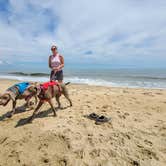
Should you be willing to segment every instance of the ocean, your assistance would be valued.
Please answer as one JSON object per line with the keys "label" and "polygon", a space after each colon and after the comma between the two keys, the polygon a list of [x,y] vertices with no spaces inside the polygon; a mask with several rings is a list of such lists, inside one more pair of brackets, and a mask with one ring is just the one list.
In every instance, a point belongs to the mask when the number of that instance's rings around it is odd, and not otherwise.
{"label": "ocean", "polygon": [[[104,86],[119,87],[140,88],[152,88],[159,89],[157,88],[165,89],[166,87],[166,69],[122,69],[100,68],[89,68],[79,67],[71,68],[69,67],[64,69],[64,82],[68,82],[69,81],[72,83],[82,84],[95,85]],[[35,81],[44,82],[49,80],[49,71],[47,68],[46,72],[40,72],[28,71],[29,70],[25,71],[7,72],[1,71],[0,74],[0,79],[11,79],[21,81]]]}

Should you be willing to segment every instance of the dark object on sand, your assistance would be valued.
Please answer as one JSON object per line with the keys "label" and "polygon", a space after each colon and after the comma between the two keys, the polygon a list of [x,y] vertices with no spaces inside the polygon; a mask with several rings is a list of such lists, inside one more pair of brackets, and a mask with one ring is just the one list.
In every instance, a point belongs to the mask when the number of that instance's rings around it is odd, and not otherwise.
{"label": "dark object on sand", "polygon": [[106,118],[108,117],[101,115],[103,116],[100,116],[95,113],[92,113],[88,115],[83,116],[91,120],[95,120],[95,124],[98,125],[108,122],[112,119],[110,118]]}
{"label": "dark object on sand", "polygon": [[99,118],[99,114],[98,116],[96,113],[92,113],[88,115],[85,115],[85,117],[92,120],[97,120],[95,119]]}
{"label": "dark object on sand", "polygon": [[108,118],[104,116],[101,116],[97,118],[95,124],[98,125],[108,122],[112,119],[110,118]]}

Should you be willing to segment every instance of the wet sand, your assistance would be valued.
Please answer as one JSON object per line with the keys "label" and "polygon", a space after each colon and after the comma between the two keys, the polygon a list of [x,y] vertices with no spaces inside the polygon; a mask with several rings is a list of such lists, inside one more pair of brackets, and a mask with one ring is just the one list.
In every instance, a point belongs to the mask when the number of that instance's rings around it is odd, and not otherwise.
{"label": "wet sand", "polygon": [[[7,112],[11,111],[11,103],[5,107],[0,106],[0,165],[4,166],[35,166],[39,165],[43,166],[47,165],[52,166],[140,166],[166,166],[166,90],[139,89],[117,88],[82,85],[71,85],[67,86],[73,103],[73,107],[66,107],[69,105],[63,96],[61,99],[61,103],[65,108],[57,112],[58,117],[53,117],[53,114],[50,109],[49,105],[45,103],[40,110],[32,124],[28,124],[27,120],[33,111],[22,110],[18,109],[15,115],[10,119],[6,118]],[[83,116],[92,113],[92,112],[109,117],[111,117],[111,122],[100,125],[96,125],[94,121],[86,118]],[[10,86],[17,81],[4,80],[0,80],[0,93],[2,93]],[[18,107],[24,104],[24,100],[18,102]],[[55,106],[57,105],[55,101]]]}

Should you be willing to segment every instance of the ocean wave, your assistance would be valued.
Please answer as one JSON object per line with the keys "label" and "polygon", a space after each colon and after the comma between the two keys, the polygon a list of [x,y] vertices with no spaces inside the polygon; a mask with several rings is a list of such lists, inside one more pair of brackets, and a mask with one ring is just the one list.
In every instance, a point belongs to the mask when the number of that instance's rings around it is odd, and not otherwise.
{"label": "ocean wave", "polygon": [[[67,81],[74,83],[82,84],[97,85],[103,85],[110,86],[114,83],[112,83],[108,81],[102,80],[98,80],[86,78],[72,77],[66,77],[65,80],[65,82],[69,82]],[[0,79],[8,79],[22,81],[29,81],[44,82],[49,81],[49,75],[48,77],[44,76],[46,77],[33,76],[27,75],[22,75],[18,74],[20,75],[0,75]]]}
{"label": "ocean wave", "polygon": [[40,82],[44,82],[48,81],[49,77],[48,78],[46,77],[42,77],[28,76],[23,76],[9,75],[0,75],[0,79],[7,79],[12,80],[25,81]]}
{"label": "ocean wave", "polygon": [[[147,80],[166,80],[166,77],[160,76],[154,76],[140,75],[142,76],[138,75],[120,75],[121,78],[126,78],[137,79],[144,80],[142,79]],[[25,76],[40,77],[45,77],[49,76],[49,73],[39,73],[41,72],[36,73],[32,73],[16,72],[12,72],[8,73],[9,75],[16,76]],[[118,78],[119,77],[118,75],[114,76],[116,75],[111,75],[110,73],[110,77],[114,78]],[[81,75],[83,76],[85,75],[82,75],[82,72]],[[75,77],[76,79],[78,78],[76,77]],[[86,77],[85,80],[86,82]],[[67,74],[66,76],[68,76]]]}
{"label": "ocean wave", "polygon": [[[123,87],[140,88],[160,88],[164,89],[166,88],[166,84],[165,81],[159,81],[161,82],[156,81],[156,83],[154,80],[150,81],[146,80],[129,80],[125,79],[121,80],[111,79],[113,80],[109,81],[102,79],[89,78],[73,77],[65,77],[65,82],[69,82],[68,81],[75,84],[83,84],[99,86],[106,86],[111,87],[109,86],[116,87]],[[49,81],[49,75],[42,76],[21,75],[17,74],[19,75],[0,75],[0,79],[7,79],[11,80],[26,81],[41,82],[45,82]]]}
{"label": "ocean wave", "polygon": [[154,76],[125,76],[129,78],[141,79],[148,80],[148,79],[151,80],[166,80],[166,77]]}

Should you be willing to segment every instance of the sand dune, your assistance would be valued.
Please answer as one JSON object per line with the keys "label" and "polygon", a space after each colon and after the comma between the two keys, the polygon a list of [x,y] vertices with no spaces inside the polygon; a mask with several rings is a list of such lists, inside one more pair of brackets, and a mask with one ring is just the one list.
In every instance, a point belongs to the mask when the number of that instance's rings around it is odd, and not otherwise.
{"label": "sand dune", "polygon": [[[166,90],[135,89],[121,88],[114,88],[80,85],[69,85],[70,95],[73,101],[73,107],[67,107],[68,105],[67,101],[62,97],[61,101],[64,107],[64,109],[58,111],[56,119],[53,115],[48,104],[44,104],[33,123],[28,125],[26,119],[32,114],[32,111],[18,110],[16,114],[10,119],[6,118],[6,114],[11,108],[11,103],[6,107],[0,107],[0,165],[4,166],[34,166],[38,165],[63,166],[144,166],[166,166]],[[100,125],[95,125],[94,121],[86,118],[83,116],[93,112],[110,117],[111,117],[111,122]],[[0,93],[4,92],[5,89],[16,81],[0,80]],[[25,101],[19,101],[18,106],[22,105]]]}

